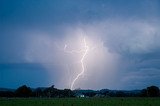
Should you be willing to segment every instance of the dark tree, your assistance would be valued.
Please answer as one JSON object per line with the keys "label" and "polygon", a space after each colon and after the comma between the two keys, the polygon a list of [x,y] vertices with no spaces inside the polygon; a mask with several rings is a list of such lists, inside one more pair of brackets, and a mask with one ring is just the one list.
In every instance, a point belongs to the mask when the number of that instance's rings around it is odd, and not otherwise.
{"label": "dark tree", "polygon": [[55,86],[50,86],[52,87],[46,88],[43,92],[45,97],[57,97],[59,94],[59,90],[55,88],[53,87]]}
{"label": "dark tree", "polygon": [[147,97],[148,96],[147,93],[147,89],[142,89],[141,92],[141,96],[143,97]]}
{"label": "dark tree", "polygon": [[31,88],[26,86],[27,85],[24,85],[20,87],[15,91],[16,96],[19,97],[28,97],[32,96],[32,92]]}
{"label": "dark tree", "polygon": [[64,89],[62,92],[63,96],[66,97],[73,97],[74,96],[73,92],[69,89]]}
{"label": "dark tree", "polygon": [[127,95],[122,91],[117,91],[116,93],[116,97],[125,97]]}
{"label": "dark tree", "polygon": [[84,94],[84,95],[89,97],[93,97],[97,94],[94,92],[87,92],[82,94]]}
{"label": "dark tree", "polygon": [[158,97],[159,95],[159,88],[155,86],[149,86],[151,87],[147,87],[147,95],[150,97]]}
{"label": "dark tree", "polygon": [[0,97],[14,97],[15,96],[14,92],[10,91],[0,91]]}
{"label": "dark tree", "polygon": [[41,89],[40,88],[36,88],[38,89],[35,89],[34,94],[34,96],[38,97],[42,97],[43,95],[43,93]]}

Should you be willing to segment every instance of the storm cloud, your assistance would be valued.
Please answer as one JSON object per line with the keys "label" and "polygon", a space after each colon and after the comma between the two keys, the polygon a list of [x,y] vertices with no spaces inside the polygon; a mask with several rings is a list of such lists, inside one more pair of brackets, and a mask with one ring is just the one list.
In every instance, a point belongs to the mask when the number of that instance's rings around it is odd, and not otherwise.
{"label": "storm cloud", "polygon": [[[86,69],[84,74],[76,83],[74,88],[93,89],[109,88],[110,89],[134,89],[143,88],[150,85],[155,85],[160,86],[159,79],[160,81],[160,65],[159,67],[160,59],[160,41],[159,43],[160,35],[160,20],[159,22],[160,14],[160,2],[157,0],[143,0],[139,1],[115,0],[116,1],[108,0],[67,0],[51,0],[43,1],[45,0],[31,1],[25,0],[23,1],[19,0],[15,1],[9,0],[2,0],[0,4],[0,87],[16,87],[22,84],[27,84],[32,87],[43,86],[49,86],[52,84],[59,88],[70,88],[70,84],[81,68],[78,62],[83,54],[69,54],[64,52],[64,47],[67,43],[67,50],[79,50],[84,47],[82,41],[84,36],[90,47],[90,50],[87,55],[85,61],[85,65]],[[16,72],[17,78],[14,77]],[[38,75],[35,79],[34,75]]]}

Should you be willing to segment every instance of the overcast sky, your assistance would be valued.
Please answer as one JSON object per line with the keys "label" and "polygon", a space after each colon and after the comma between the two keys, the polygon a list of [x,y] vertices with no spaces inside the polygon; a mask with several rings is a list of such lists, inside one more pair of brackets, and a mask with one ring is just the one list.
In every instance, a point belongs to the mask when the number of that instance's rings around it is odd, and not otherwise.
{"label": "overcast sky", "polygon": [[21,85],[25,84],[31,87],[48,86],[54,85],[58,88],[70,88],[71,84],[74,79],[82,70],[80,60],[84,53],[68,53],[64,51],[64,47],[67,51],[84,49],[84,44],[83,39],[85,38],[86,42],[89,47],[89,50],[84,60],[85,68],[84,74],[75,82],[74,89],[78,88],[87,89],[100,89],[104,88],[113,89],[140,89],[152,85],[160,86],[160,19],[160,0],[1,0],[0,3],[0,87],[15,88]]}

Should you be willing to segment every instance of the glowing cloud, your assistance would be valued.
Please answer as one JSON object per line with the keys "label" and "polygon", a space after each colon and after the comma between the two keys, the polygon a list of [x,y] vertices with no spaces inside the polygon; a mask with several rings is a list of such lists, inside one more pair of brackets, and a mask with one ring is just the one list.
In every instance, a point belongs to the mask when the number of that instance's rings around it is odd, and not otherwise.
{"label": "glowing cloud", "polygon": [[[98,36],[97,31],[92,29],[93,28],[87,27],[89,28],[85,28],[85,34],[83,29],[79,28],[73,29],[75,28],[71,28],[65,32],[64,30],[64,34],[65,36],[61,39],[57,39],[50,36],[46,34],[33,38],[33,35],[32,38],[32,42],[28,48],[26,56],[26,59],[31,62],[41,62],[42,65],[46,68],[48,75],[49,85],[54,84],[59,88],[69,88],[73,90],[74,89],[78,88],[87,89],[92,89],[96,87],[94,86],[98,86],[97,90],[98,89],[109,84],[111,79],[113,80],[114,78],[115,68],[114,70],[116,63],[117,65],[117,55],[109,52],[107,47],[104,46],[104,43],[102,39]],[[103,81],[105,77],[106,81],[106,85],[99,83],[102,79]]]}

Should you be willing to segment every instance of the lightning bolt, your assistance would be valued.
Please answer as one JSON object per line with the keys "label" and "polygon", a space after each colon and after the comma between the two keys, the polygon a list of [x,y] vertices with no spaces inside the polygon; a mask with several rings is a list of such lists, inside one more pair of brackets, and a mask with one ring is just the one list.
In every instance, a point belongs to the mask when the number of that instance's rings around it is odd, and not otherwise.
{"label": "lightning bolt", "polygon": [[82,69],[81,71],[72,82],[71,85],[70,89],[73,90],[74,85],[77,80],[78,80],[80,76],[84,74],[85,70],[84,60],[88,52],[89,48],[89,45],[88,47],[85,39],[84,37],[83,41],[84,45],[84,49],[78,51],[74,50],[70,51],[66,51],[67,46],[65,43],[64,50],[65,52],[70,53],[79,53],[83,52],[83,53],[82,57],[80,61]]}
{"label": "lightning bolt", "polygon": [[85,58],[87,53],[89,49],[89,46],[87,46],[85,38],[84,39],[84,53],[80,61],[81,63],[82,70],[76,77],[73,81],[71,85],[71,90],[73,90],[73,87],[76,81],[77,79],[78,81],[78,79],[82,74],[83,76],[84,70],[85,72],[84,62],[84,58]]}

